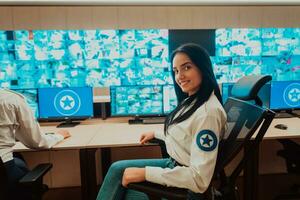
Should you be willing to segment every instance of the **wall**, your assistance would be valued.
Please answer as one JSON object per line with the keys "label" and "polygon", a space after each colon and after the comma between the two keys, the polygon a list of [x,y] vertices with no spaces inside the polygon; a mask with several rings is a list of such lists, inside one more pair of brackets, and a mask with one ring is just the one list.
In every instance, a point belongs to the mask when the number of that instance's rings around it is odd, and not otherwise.
{"label": "wall", "polygon": [[[0,30],[7,30],[24,29],[28,30],[41,29],[106,29],[125,29],[136,28],[142,29],[155,28],[178,29],[194,29],[217,28],[231,27],[235,28],[246,27],[300,27],[300,6],[61,6],[57,7],[53,6],[0,6]],[[75,150],[69,150],[65,151],[48,151],[28,153],[24,153],[26,159],[31,167],[36,163],[49,161],[53,163],[54,167],[46,178],[46,182],[52,187],[75,186],[80,185],[79,152]],[[261,153],[261,164],[263,173],[283,172],[284,161],[275,158],[276,150],[280,147],[276,142],[268,141],[264,143]],[[159,156],[159,149],[156,147],[146,147],[142,155],[140,148],[118,148],[114,150],[112,154],[113,160],[132,158],[155,157]],[[99,152],[97,154],[97,168],[100,169]],[[271,166],[269,162],[271,160],[276,164]],[[102,178],[98,171],[98,180]]]}
{"label": "wall", "polygon": [[82,28],[87,29],[94,29],[98,28],[105,29],[149,28],[188,29],[212,28],[233,27],[295,27],[299,26],[300,10],[300,6],[72,6],[62,6],[58,7],[52,6],[12,6],[2,6],[0,9],[0,29],[78,29]]}

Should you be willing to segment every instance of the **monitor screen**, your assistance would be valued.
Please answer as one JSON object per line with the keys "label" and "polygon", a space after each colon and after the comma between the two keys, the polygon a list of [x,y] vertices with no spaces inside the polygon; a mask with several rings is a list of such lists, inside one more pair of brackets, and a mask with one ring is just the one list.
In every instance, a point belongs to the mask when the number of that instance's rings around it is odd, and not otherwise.
{"label": "monitor screen", "polygon": [[172,85],[166,85],[164,86],[163,87],[163,104],[164,114],[168,114],[174,110],[178,103],[177,98],[175,92],[174,86]]}
{"label": "monitor screen", "polygon": [[279,110],[299,109],[300,107],[300,81],[273,81],[271,85],[270,109]]}
{"label": "monitor screen", "polygon": [[[271,85],[272,84],[268,83],[262,87],[258,93],[259,98],[260,98],[263,103],[264,106],[268,108],[270,107],[270,89]],[[234,83],[223,83],[222,86],[222,98],[223,104],[227,101],[228,97],[230,97],[232,96],[231,91],[233,87]]]}
{"label": "monitor screen", "polygon": [[37,89],[11,89],[23,95],[26,99],[27,104],[28,104],[32,111],[34,116],[36,117],[34,118],[39,118],[38,102],[37,99]]}
{"label": "monitor screen", "polygon": [[150,85],[148,86],[115,86],[111,87],[111,116],[140,116],[163,115],[163,86],[156,86]]}
{"label": "monitor screen", "polygon": [[54,118],[61,119],[76,119],[92,117],[93,115],[93,95],[91,87],[74,87],[70,88],[38,88],[39,113],[39,117],[42,119]]}
{"label": "monitor screen", "polygon": [[222,100],[224,104],[227,100],[228,98],[229,97],[231,96],[231,91],[234,83],[222,83]]}

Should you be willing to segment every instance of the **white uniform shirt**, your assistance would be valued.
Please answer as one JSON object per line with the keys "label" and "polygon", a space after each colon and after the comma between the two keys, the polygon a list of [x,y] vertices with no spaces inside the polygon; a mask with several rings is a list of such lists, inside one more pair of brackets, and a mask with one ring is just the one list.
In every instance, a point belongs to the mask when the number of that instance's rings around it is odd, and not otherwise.
{"label": "white uniform shirt", "polygon": [[54,145],[60,141],[64,139],[62,135],[56,134],[50,134],[46,135],[41,132],[39,124],[36,122],[32,112],[26,102],[25,98],[21,95],[10,90],[0,89],[0,156],[3,162],[9,161],[13,159],[13,147],[18,140],[28,147],[31,148],[50,148]]}
{"label": "white uniform shirt", "polygon": [[211,181],[213,175],[217,157],[218,149],[218,144],[224,133],[227,119],[225,111],[213,92],[208,101],[206,102],[193,113],[189,118],[182,122],[170,126],[166,138],[163,133],[155,133],[155,137],[164,140],[167,148],[168,154],[183,166],[176,166],[174,169],[146,166],[146,179],[147,181],[169,186],[184,188],[188,189],[194,192],[201,193],[205,192]]}

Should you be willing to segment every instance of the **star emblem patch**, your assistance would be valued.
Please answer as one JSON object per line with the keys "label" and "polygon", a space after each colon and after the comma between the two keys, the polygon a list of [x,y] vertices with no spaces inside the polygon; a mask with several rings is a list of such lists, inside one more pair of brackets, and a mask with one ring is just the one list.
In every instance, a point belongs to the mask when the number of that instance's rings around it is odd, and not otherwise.
{"label": "star emblem patch", "polygon": [[198,134],[196,138],[196,141],[197,145],[201,150],[206,151],[213,151],[217,146],[218,141],[216,136],[214,132],[210,130],[201,130]]}

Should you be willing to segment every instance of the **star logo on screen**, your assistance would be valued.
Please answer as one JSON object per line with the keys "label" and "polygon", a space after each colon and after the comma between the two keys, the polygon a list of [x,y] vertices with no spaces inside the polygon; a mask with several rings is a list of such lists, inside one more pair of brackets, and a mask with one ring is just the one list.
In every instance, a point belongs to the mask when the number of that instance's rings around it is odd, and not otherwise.
{"label": "star logo on screen", "polygon": [[297,83],[293,83],[289,85],[285,88],[284,95],[284,100],[287,105],[293,107],[298,107],[300,104],[300,84]]}
{"label": "star logo on screen", "polygon": [[212,151],[216,148],[217,144],[218,143],[217,138],[214,132],[210,130],[203,130],[198,133],[196,140],[197,145],[199,148],[200,149],[204,151]]}
{"label": "star logo on screen", "polygon": [[75,101],[72,96],[66,95],[67,96],[63,96],[60,100],[60,105],[63,109],[68,110],[72,109],[75,105]]}
{"label": "star logo on screen", "polygon": [[56,95],[54,99],[54,104],[56,111],[62,115],[69,116],[73,115],[78,112],[79,108],[80,110],[81,103],[79,95],[75,92],[71,90],[63,90],[56,94]]}

